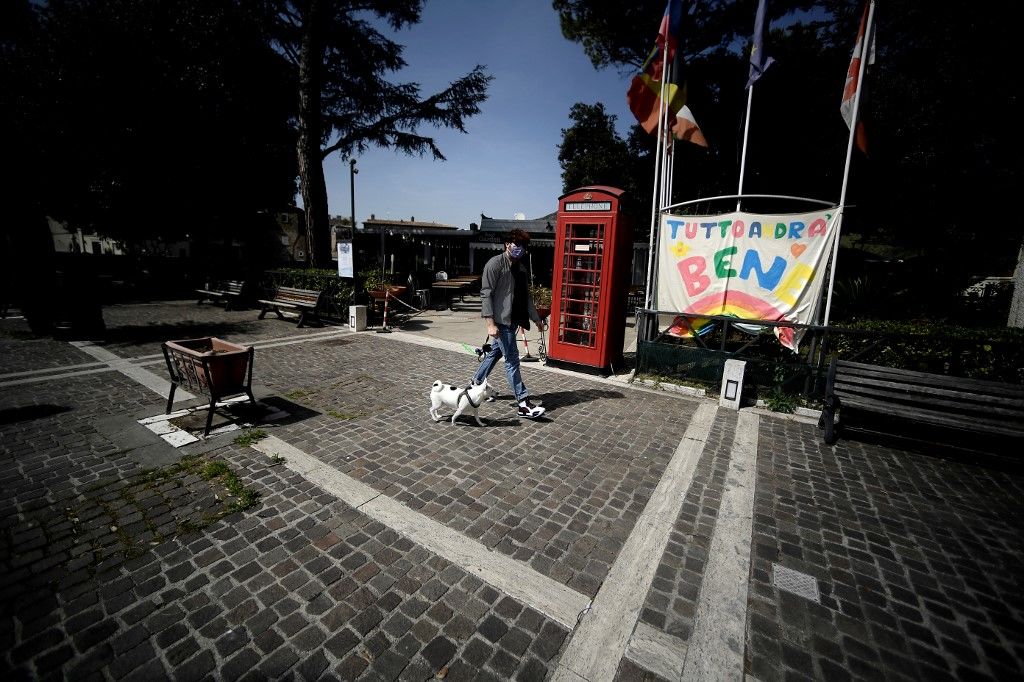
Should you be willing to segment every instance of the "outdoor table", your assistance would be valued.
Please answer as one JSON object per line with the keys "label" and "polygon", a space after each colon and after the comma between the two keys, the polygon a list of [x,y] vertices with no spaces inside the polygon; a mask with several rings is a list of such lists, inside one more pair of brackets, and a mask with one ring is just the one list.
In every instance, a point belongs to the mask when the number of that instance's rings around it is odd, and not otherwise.
{"label": "outdoor table", "polygon": [[463,300],[464,290],[469,287],[469,283],[449,280],[436,281],[432,285],[432,289],[443,290],[446,295],[446,307],[451,309],[451,299],[454,291],[458,291],[460,295],[460,301]]}

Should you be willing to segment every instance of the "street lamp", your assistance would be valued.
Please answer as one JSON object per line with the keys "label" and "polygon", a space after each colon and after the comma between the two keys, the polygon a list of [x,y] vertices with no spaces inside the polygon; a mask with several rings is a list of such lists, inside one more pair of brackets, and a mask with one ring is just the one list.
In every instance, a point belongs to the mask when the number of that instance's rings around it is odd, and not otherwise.
{"label": "street lamp", "polygon": [[355,217],[355,205],[354,182],[354,175],[360,172],[356,168],[357,159],[353,158],[349,160],[350,170],[350,184],[351,206],[351,226],[353,233],[353,240],[356,228]]}

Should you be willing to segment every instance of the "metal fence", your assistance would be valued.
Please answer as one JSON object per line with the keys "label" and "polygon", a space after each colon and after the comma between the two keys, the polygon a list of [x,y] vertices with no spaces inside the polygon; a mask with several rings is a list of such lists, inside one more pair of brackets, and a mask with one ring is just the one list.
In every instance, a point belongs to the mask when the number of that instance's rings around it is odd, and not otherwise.
{"label": "metal fence", "polygon": [[[781,390],[813,401],[823,395],[828,364],[833,356],[849,360],[947,375],[1024,384],[1024,334],[1011,334],[1006,338],[994,338],[990,335],[928,334],[763,321],[724,316],[684,315],[677,313],[637,308],[637,340],[636,372],[701,384],[714,393],[718,392],[725,361],[732,358],[746,361],[745,383],[755,394],[762,390]],[[711,321],[700,333],[681,338],[660,332],[659,315],[687,321],[693,327],[697,321]],[[804,333],[797,353],[781,346],[773,332],[774,327],[787,327]]]}

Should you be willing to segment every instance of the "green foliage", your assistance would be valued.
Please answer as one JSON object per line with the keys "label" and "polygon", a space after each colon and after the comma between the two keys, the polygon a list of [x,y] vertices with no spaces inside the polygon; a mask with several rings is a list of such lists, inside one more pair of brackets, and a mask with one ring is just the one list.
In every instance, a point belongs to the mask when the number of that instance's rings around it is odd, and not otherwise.
{"label": "green foliage", "polygon": [[549,287],[538,285],[530,285],[530,294],[535,306],[542,306],[551,307],[552,293]]}
{"label": "green foliage", "polygon": [[394,285],[394,276],[385,269],[378,266],[378,267],[362,270],[356,273],[357,282],[361,288],[370,291],[380,291],[386,288]]}
{"label": "green foliage", "polygon": [[339,310],[346,311],[351,302],[354,291],[352,285],[338,276],[335,270],[321,269],[283,268],[268,273],[273,284],[277,286],[284,286],[323,291],[327,297],[333,301]]}
{"label": "green foliage", "polygon": [[230,470],[226,463],[222,461],[213,461],[205,464],[201,469],[199,473],[200,477],[205,480],[210,480],[219,476],[221,476],[230,472]]}
{"label": "green foliage", "polygon": [[301,0],[274,0],[272,31],[276,45],[291,66],[298,91],[294,100],[304,103],[298,113],[298,155],[311,263],[317,265],[327,258],[325,238],[329,222],[322,162],[334,150],[349,158],[371,147],[390,147],[407,154],[429,154],[438,160],[445,160],[433,137],[420,133],[421,125],[464,131],[467,119],[479,113],[491,78],[479,65],[434,95],[422,96],[418,83],[392,83],[387,76],[405,67],[401,46],[388,38],[377,28],[387,25],[396,30],[419,22],[422,1],[369,0],[359,3],[337,0],[312,3]]}
{"label": "green foliage", "polygon": [[768,394],[764,399],[766,406],[773,411],[783,413],[793,413],[798,403],[798,398],[784,390],[783,385],[786,378],[786,374],[785,367],[781,364],[776,366],[774,373],[774,383]]}
{"label": "green foliage", "polygon": [[[948,306],[950,285],[966,275],[1009,274],[1024,234],[1024,221],[1010,221],[996,230],[985,217],[1021,185],[1022,166],[1006,141],[1017,138],[1019,107],[1014,89],[1005,87],[1005,65],[1013,62],[1017,26],[1001,11],[980,12],[963,22],[963,7],[953,3],[922,3],[915,0],[890,0],[876,5],[877,60],[867,74],[862,110],[868,132],[869,156],[854,151],[846,199],[843,232],[913,250],[919,257],[907,262],[906,301],[914,307],[928,297]],[[769,5],[770,30],[764,48],[777,61],[757,83],[743,187],[745,192],[836,199],[842,186],[847,130],[835,111],[850,58],[862,3],[845,0],[773,0]],[[680,47],[687,64],[687,102],[712,148],[706,151],[690,145],[676,145],[672,202],[735,192],[741,153],[747,58],[756,3],[751,0],[685,3]],[[596,68],[617,68],[629,75],[636,73],[651,49],[666,2],[659,0],[616,3],[603,0],[553,0],[565,37],[579,44]],[[627,142],[649,176],[654,165],[654,138],[633,128]],[[633,185],[649,188],[634,195],[650,215],[652,191],[640,170]],[[867,305],[866,287],[850,292]],[[863,273],[846,274],[842,257],[838,272],[854,279]],[[964,82],[964,89],[949,89],[950,82]],[[953,134],[949,131],[984,131],[977,134]],[[951,201],[949,197],[970,197],[970,201]],[[753,200],[745,207],[758,211]]]}
{"label": "green foliage", "polygon": [[24,9],[0,39],[0,87],[9,103],[0,114],[0,128],[5,132],[5,158],[19,169],[15,196],[45,214],[122,239],[138,241],[145,237],[247,236],[258,210],[287,205],[295,193],[295,133],[290,124],[297,106],[282,60],[266,39],[264,20],[255,3],[184,0],[169,4],[160,0],[70,0],[59,2],[15,2]]}
{"label": "green foliage", "polygon": [[975,329],[927,321],[897,321],[863,320],[848,324],[845,328],[873,332],[867,335],[833,334],[832,349],[839,357],[885,366],[981,379],[985,379],[1015,383],[1024,383],[1024,330],[1009,328]]}
{"label": "green foliage", "polygon": [[269,435],[261,429],[248,429],[234,439],[235,444],[244,447],[248,447]]}
{"label": "green foliage", "polygon": [[591,104],[577,103],[572,106],[569,116],[572,126],[562,130],[562,141],[559,147],[558,161],[562,169],[563,192],[589,185],[607,185],[623,188],[628,184],[629,157],[626,143],[620,138],[615,129],[616,116],[607,113],[602,103]]}

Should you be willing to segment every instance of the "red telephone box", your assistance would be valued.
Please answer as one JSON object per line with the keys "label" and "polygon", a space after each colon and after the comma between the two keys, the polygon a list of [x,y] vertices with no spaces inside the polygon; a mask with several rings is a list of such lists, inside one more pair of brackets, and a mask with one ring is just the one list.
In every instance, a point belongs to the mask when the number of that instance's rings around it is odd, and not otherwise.
{"label": "red telephone box", "polygon": [[621,212],[622,190],[605,186],[591,186],[574,190],[560,197],[556,231],[550,335],[547,352],[550,359],[603,368],[621,361],[625,327],[626,290],[632,266],[632,224]]}

